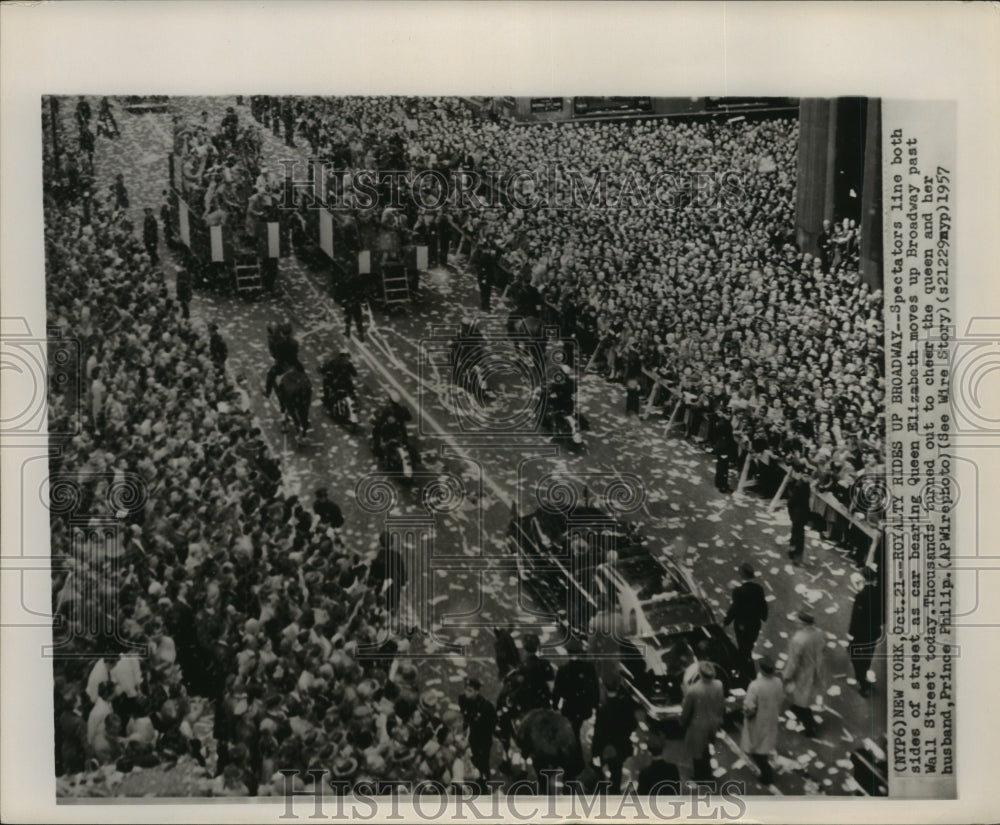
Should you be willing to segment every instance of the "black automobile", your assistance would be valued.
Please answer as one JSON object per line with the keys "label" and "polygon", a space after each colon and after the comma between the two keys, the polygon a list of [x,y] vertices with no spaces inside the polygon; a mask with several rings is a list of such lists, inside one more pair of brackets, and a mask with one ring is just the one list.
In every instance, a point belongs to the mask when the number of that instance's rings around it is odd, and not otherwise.
{"label": "black automobile", "polygon": [[610,517],[598,508],[578,505],[566,512],[540,510],[521,516],[513,511],[508,533],[508,548],[516,557],[520,577],[548,610],[556,612],[574,634],[589,636],[591,654],[620,656],[620,675],[653,720],[675,719],[680,716],[684,681],[697,671],[697,661],[712,661],[725,690],[729,710],[740,708],[748,679],[734,644],[722,628],[691,575],[665,554],[654,554],[633,525]]}

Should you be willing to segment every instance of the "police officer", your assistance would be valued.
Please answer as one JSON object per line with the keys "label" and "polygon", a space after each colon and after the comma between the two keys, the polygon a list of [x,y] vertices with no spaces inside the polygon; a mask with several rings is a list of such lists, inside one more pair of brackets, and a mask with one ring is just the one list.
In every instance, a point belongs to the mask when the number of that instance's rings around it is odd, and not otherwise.
{"label": "police officer", "polygon": [[522,686],[518,693],[517,704],[522,711],[537,708],[550,708],[552,704],[552,690],[555,678],[554,669],[550,663],[537,655],[540,647],[540,638],[535,634],[528,634],[523,641],[524,657],[520,670],[523,680]]}
{"label": "police officer", "polygon": [[222,119],[220,126],[220,130],[229,144],[235,145],[238,135],[238,117],[232,107],[227,107],[226,113]]}
{"label": "police officer", "polygon": [[394,391],[388,394],[388,404],[380,410],[374,421],[373,432],[373,449],[379,462],[383,463],[386,457],[385,448],[390,442],[397,441],[407,447],[414,462],[416,457],[415,451],[410,443],[405,423],[413,418],[410,411],[401,403],[398,396]]}
{"label": "police officer", "polygon": [[313,509],[322,524],[326,525],[335,529],[342,527],[344,523],[344,518],[341,509],[335,502],[330,499],[326,488],[317,488],[314,494],[314,502]]}
{"label": "police officer", "polygon": [[593,663],[579,658],[584,646],[578,638],[572,637],[566,647],[571,659],[559,668],[556,675],[553,693],[553,703],[563,716],[570,721],[578,738],[582,722],[589,718],[600,702],[600,690],[596,669]]}
{"label": "police officer", "polygon": [[340,392],[351,396],[355,395],[355,390],[353,380],[358,374],[349,352],[342,351],[337,355],[331,358],[322,366],[321,371],[325,381],[324,389],[329,391],[330,395]]}
{"label": "police officer", "polygon": [[448,213],[444,208],[437,216],[437,239],[438,261],[439,265],[444,268],[448,268],[448,256],[452,232],[452,228]]}
{"label": "police officer", "polygon": [[143,241],[146,251],[150,258],[151,263],[155,266],[159,264],[158,248],[159,240],[159,233],[158,226],[152,207],[147,207],[144,209],[143,232]]}
{"label": "police officer", "polygon": [[464,727],[467,732],[473,765],[480,774],[480,782],[485,790],[485,784],[490,778],[490,757],[497,718],[495,707],[481,693],[481,682],[475,678],[468,678],[464,693],[457,702],[463,715]]}
{"label": "police officer", "polygon": [[403,557],[399,551],[392,546],[389,533],[384,530],[379,539],[379,550],[370,567],[368,584],[376,594],[380,594],[384,591],[385,604],[390,613],[394,615],[398,613],[402,588],[406,585],[407,577],[406,568]]}
{"label": "police officer", "polygon": [[515,283],[511,290],[511,296],[514,306],[513,315],[523,317],[541,317],[543,301],[541,293],[531,282],[530,273],[524,273],[519,281]]}
{"label": "police officer", "polygon": [[851,643],[849,650],[852,665],[860,694],[865,697],[871,696],[871,687],[867,675],[873,656],[875,647],[882,636],[883,614],[882,598],[877,571],[866,567],[864,571],[864,585],[857,595],[853,604],[848,633]]}
{"label": "police officer", "polygon": [[356,327],[359,341],[364,341],[364,330],[362,314],[362,306],[365,296],[365,286],[362,276],[357,273],[349,273],[341,284],[340,291],[340,298],[344,308],[345,316],[345,335],[349,340],[352,321]]}
{"label": "police officer", "polygon": [[491,312],[491,298],[495,277],[495,270],[498,263],[496,250],[491,242],[485,242],[477,251],[475,257],[475,269],[480,295],[480,307],[483,312]]}
{"label": "police officer", "polygon": [[732,459],[736,456],[738,448],[733,433],[732,424],[726,416],[720,416],[717,425],[717,432],[714,450],[716,458],[715,478],[714,483],[719,492],[730,493],[731,489],[729,485],[729,474]]}
{"label": "police officer", "polygon": [[724,627],[733,622],[739,652],[748,674],[753,677],[752,652],[763,622],[768,618],[768,607],[763,588],[754,580],[755,574],[753,566],[745,562],[740,568],[742,583],[732,592],[732,601],[724,620]]}
{"label": "police officer", "polygon": [[185,319],[190,319],[190,303],[193,297],[192,278],[190,273],[185,267],[178,267],[176,274],[175,291],[178,302],[181,308],[182,314]]}

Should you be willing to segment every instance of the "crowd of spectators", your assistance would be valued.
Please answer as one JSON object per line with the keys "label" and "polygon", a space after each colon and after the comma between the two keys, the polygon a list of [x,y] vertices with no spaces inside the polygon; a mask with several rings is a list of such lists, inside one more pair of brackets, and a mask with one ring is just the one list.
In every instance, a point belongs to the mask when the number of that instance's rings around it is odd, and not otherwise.
{"label": "crowd of spectators", "polygon": [[[678,400],[689,435],[706,434],[711,443],[729,426],[745,449],[751,447],[762,472],[778,459],[814,473],[819,485],[845,492],[857,472],[881,464],[883,451],[882,296],[860,278],[858,229],[850,220],[822,233],[819,254],[801,253],[795,242],[793,216],[798,128],[795,120],[781,118],[754,122],[660,122],[513,128],[504,134],[494,161],[507,167],[529,166],[531,157],[558,158],[557,168],[584,170],[585,182],[612,181],[606,209],[510,210],[498,220],[482,219],[471,227],[477,242],[523,253],[514,266],[529,275],[566,335],[574,337],[588,361],[622,383],[637,382],[645,399],[656,376],[666,390],[658,399],[669,415]],[[614,192],[614,181],[650,179],[658,169],[694,169],[729,175],[730,189],[702,192],[680,170],[674,180],[691,187],[668,215]]]}
{"label": "crowd of spectators", "polygon": [[[276,769],[322,767],[347,783],[363,777],[446,780],[462,770],[462,728],[440,692],[422,690],[415,670],[396,657],[407,641],[380,643],[388,616],[384,590],[402,569],[398,554],[384,539],[377,550],[344,543],[341,511],[323,490],[311,502],[283,492],[281,471],[253,417],[241,375],[235,378],[225,369],[225,353],[204,321],[189,318],[121,207],[99,196],[65,187],[66,157],[58,169],[49,154],[45,216],[46,276],[49,324],[79,342],[80,361],[52,366],[67,379],[50,386],[49,426],[52,433],[76,433],[61,439],[51,457],[53,604],[65,637],[55,664],[56,767],[60,777],[114,765],[118,772],[192,759],[207,768],[218,794],[282,793],[284,779]],[[197,733],[207,718],[212,732]]]}
{"label": "crowd of spectators", "polygon": [[[884,449],[882,293],[860,278],[860,230],[852,219],[824,223],[815,255],[798,249],[794,220],[799,125],[795,118],[613,122],[519,125],[482,113],[461,99],[344,98],[269,103],[282,114],[287,142],[302,134],[314,155],[333,164],[338,185],[357,170],[435,170],[452,183],[453,198],[439,208],[426,208],[418,195],[403,202],[407,225],[417,229],[446,222],[460,227],[490,271],[479,282],[502,287],[523,276],[542,292],[547,320],[559,323],[590,364],[647,397],[656,375],[664,389],[657,401],[669,415],[680,400],[685,430],[714,444],[734,433],[741,457],[752,449],[755,474],[773,491],[788,466],[812,477],[818,489],[833,491],[847,506],[854,477],[882,465]],[[455,182],[462,173],[479,174],[480,209]],[[667,171],[667,192],[650,188]]]}
{"label": "crowd of spectators", "polygon": [[256,223],[270,207],[281,188],[281,180],[277,173],[262,163],[260,135],[252,126],[240,126],[238,115],[233,107],[229,107],[217,127],[210,123],[208,113],[203,111],[198,119],[186,120],[176,113],[173,118],[175,180],[189,206],[196,209],[207,225],[227,225],[252,236]]}

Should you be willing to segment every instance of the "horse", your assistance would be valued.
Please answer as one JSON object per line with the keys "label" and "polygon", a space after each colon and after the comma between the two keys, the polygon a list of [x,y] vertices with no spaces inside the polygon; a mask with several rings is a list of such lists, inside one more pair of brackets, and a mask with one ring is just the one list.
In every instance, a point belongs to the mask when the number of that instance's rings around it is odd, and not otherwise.
{"label": "horse", "polygon": [[518,667],[521,661],[519,651],[508,627],[497,626],[493,630],[495,639],[494,644],[494,651],[499,679],[503,682],[507,675]]}
{"label": "horse", "polygon": [[[556,793],[559,784],[575,779],[585,767],[580,745],[570,721],[558,712],[549,708],[535,708],[522,715],[515,727],[515,741],[525,759],[530,758],[536,775],[540,794]],[[561,771],[561,778],[552,777],[551,771]]]}
{"label": "horse", "polygon": [[[561,771],[560,781],[564,783],[577,777],[584,768],[582,752],[577,736],[569,720],[548,706],[540,706],[531,692],[525,690],[526,685],[523,672],[519,667],[507,672],[501,681],[501,687],[497,700],[497,735],[507,755],[506,764],[512,766],[510,746],[515,744],[523,760],[530,760],[536,774],[540,794],[554,792],[557,788],[551,784],[553,778],[543,771]],[[495,631],[499,643],[504,637],[504,631],[498,627]]]}
{"label": "horse", "polygon": [[309,428],[309,409],[312,397],[312,383],[305,371],[295,367],[290,367],[280,374],[275,382],[274,387],[280,408],[287,422],[291,423],[296,429],[300,438],[305,438]]}

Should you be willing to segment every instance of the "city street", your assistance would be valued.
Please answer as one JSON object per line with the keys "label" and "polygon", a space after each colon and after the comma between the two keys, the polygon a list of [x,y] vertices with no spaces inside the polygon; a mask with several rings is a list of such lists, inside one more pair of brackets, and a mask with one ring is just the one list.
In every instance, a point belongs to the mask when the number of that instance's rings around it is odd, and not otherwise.
{"label": "city street", "polygon": [[[805,738],[789,711],[779,737],[775,785],[769,790],[757,783],[755,766],[738,750],[739,730],[720,738],[715,748],[715,776],[745,783],[747,794],[854,794],[850,754],[866,738],[876,739],[886,727],[886,664],[876,656],[872,698],[862,698],[852,677],[846,634],[859,573],[845,552],[808,530],[804,564],[796,568],[787,558],[790,524],[784,505],[775,506],[751,490],[724,496],[713,487],[714,459],[705,446],[667,428],[659,414],[643,421],[625,418],[625,388],[579,367],[578,405],[590,423],[584,450],[572,455],[542,435],[517,433],[496,438],[460,421],[448,375],[431,366],[431,356],[468,315],[479,316],[476,280],[464,267],[465,257],[452,255],[452,267],[422,272],[419,295],[407,309],[388,315],[376,309],[364,343],[344,337],[343,312],[333,298],[330,269],[309,267],[293,257],[280,260],[279,294],[251,302],[229,294],[198,290],[192,303],[192,316],[198,324],[216,323],[229,348],[228,370],[244,385],[260,425],[282,467],[285,490],[311,502],[314,489],[324,486],[345,512],[344,544],[364,558],[373,557],[387,519],[430,516],[421,493],[446,499],[434,516],[432,553],[409,557],[411,579],[403,598],[416,633],[411,648],[423,687],[437,687],[456,702],[466,676],[482,679],[484,696],[494,701],[498,687],[491,627],[512,622],[515,638],[534,631],[543,639],[542,654],[558,666],[564,653],[565,630],[520,582],[506,543],[512,505],[520,514],[537,508],[536,487],[553,473],[599,504],[606,486],[634,477],[641,481],[641,496],[628,518],[638,524],[652,554],[662,554],[691,571],[721,623],[743,562],[752,563],[768,596],[770,614],[755,651],[773,656],[780,667],[800,609],[809,609],[827,638],[828,676],[817,739]],[[131,115],[117,109],[121,139],[97,138],[97,188],[106,191],[118,173],[123,174],[138,232],[144,206],[158,213],[168,181],[172,112]],[[410,486],[393,483],[396,502],[379,513],[358,484],[378,470],[368,442],[368,420],[384,403],[391,390],[410,408],[425,474]],[[314,389],[309,443],[300,445],[283,429],[276,401],[263,396],[264,377],[269,365],[266,325],[290,321]],[[321,404],[319,364],[343,349],[350,352],[358,368],[362,431],[354,436],[330,419]],[[489,414],[497,420],[524,407],[528,386],[511,372]],[[309,156],[304,140],[295,150],[264,129],[264,156],[272,168]],[[171,106],[185,118],[206,110],[215,125],[234,98],[176,99]],[[492,346],[498,349],[508,307],[494,295],[494,314],[481,321]],[[671,743],[669,754],[687,779],[692,768],[679,738]],[[177,264],[161,243],[161,257],[170,283]],[[241,126],[252,120],[247,106],[236,106]],[[73,113],[68,105],[63,112],[69,130]]]}

